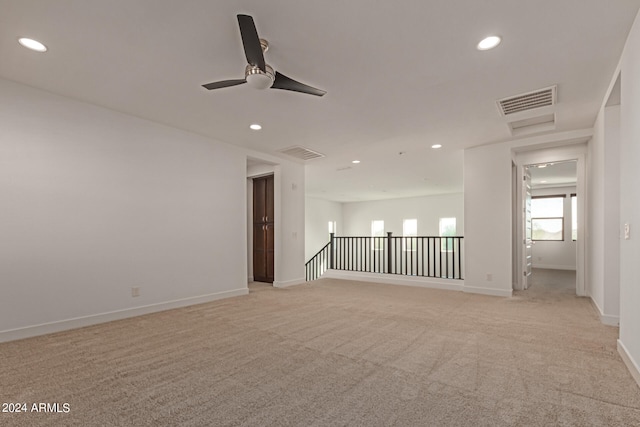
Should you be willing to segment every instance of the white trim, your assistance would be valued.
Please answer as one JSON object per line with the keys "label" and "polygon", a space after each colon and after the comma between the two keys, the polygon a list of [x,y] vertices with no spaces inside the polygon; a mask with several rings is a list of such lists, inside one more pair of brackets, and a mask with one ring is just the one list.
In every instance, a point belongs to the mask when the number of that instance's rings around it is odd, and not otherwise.
{"label": "white trim", "polygon": [[462,291],[464,284],[464,280],[431,278],[427,277],[409,276],[391,274],[360,272],[345,271],[339,270],[328,270],[323,274],[322,278],[330,278],[348,280],[358,280],[386,284],[410,286],[437,289]]}
{"label": "white trim", "polygon": [[117,320],[188,306],[205,303],[221,299],[244,295],[248,295],[248,288],[242,288],[233,290],[220,292],[196,297],[192,297],[138,307],[119,310],[86,316],[57,321],[8,330],[0,331],[0,342],[5,342],[74,329]]}
{"label": "white trim", "polygon": [[465,286],[463,290],[464,292],[478,294],[493,296],[504,297],[512,297],[513,289],[500,289],[477,287],[469,286]]}
{"label": "white trim", "polygon": [[602,323],[606,325],[611,326],[619,327],[619,316],[601,314],[600,318],[601,322]]}
{"label": "white trim", "polygon": [[600,318],[601,323],[602,323],[606,325],[619,327],[619,316],[611,315],[606,315],[597,303],[591,296],[590,298],[589,298],[597,312]]}
{"label": "white trim", "polygon": [[[587,151],[586,139],[579,138],[573,141],[558,139],[554,148],[537,145],[529,145],[525,147],[519,147],[515,144],[511,151],[515,153],[516,163],[518,170],[518,183],[522,178],[521,168],[525,165],[555,161],[577,160],[577,172],[576,193],[578,197],[578,235],[586,237],[578,239],[576,243],[576,295],[581,296],[587,296],[586,287],[586,249],[585,242],[587,238],[585,226],[588,222],[587,201],[588,196],[586,170]],[[518,270],[517,279],[518,277],[517,289],[522,289],[523,278],[521,261],[523,256],[520,242],[524,241],[520,231],[516,241],[518,256],[517,266]],[[521,225],[522,217],[519,207],[522,203],[522,195],[520,191],[515,199],[517,216],[516,221]],[[589,138],[593,133],[592,128],[590,132],[584,132]],[[518,226],[518,231],[523,227]]]}
{"label": "white trim", "polygon": [[618,352],[629,371],[631,375],[640,388],[640,369],[638,365],[634,360],[620,339],[617,339],[617,346]]}
{"label": "white trim", "polygon": [[542,264],[534,264],[533,263],[532,268],[548,269],[563,270],[571,270],[576,271],[576,268],[577,269],[575,265],[556,265],[550,264],[552,265]]}
{"label": "white trim", "polygon": [[298,278],[300,279],[295,279],[287,281],[274,281],[273,283],[273,287],[280,288],[284,288],[301,284],[305,283],[305,279],[303,278]]}

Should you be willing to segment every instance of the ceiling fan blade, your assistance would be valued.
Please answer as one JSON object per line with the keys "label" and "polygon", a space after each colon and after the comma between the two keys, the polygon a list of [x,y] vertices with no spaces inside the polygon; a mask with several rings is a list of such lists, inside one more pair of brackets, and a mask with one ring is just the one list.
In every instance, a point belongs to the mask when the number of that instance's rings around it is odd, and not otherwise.
{"label": "ceiling fan blade", "polygon": [[323,96],[327,92],[322,90],[315,88],[299,82],[288,77],[276,71],[274,83],[270,88],[278,89],[294,91],[302,93],[314,95],[319,96]]}
{"label": "ceiling fan blade", "polygon": [[261,44],[257,32],[252,16],[246,15],[237,15],[239,25],[246,58],[249,64],[259,67],[264,72],[266,67]]}
{"label": "ceiling fan blade", "polygon": [[235,80],[229,80],[214,82],[203,85],[202,86],[207,89],[210,90],[228,87],[234,86],[246,83],[246,79],[237,79]]}

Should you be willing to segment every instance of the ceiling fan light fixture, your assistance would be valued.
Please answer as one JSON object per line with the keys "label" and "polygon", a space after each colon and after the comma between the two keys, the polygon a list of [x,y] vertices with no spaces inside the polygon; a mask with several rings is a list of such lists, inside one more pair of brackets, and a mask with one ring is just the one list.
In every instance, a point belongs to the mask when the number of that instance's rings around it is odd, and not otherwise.
{"label": "ceiling fan light fixture", "polygon": [[271,87],[274,81],[274,72],[272,67],[266,65],[266,72],[264,72],[259,68],[255,66],[248,65],[246,68],[245,73],[246,82],[252,87],[258,89],[266,89]]}
{"label": "ceiling fan light fixture", "polygon": [[254,88],[259,89],[265,89],[269,88],[272,84],[272,80],[268,76],[259,74],[254,74],[247,76],[246,80],[249,85]]}
{"label": "ceiling fan light fixture", "polygon": [[497,36],[489,36],[480,41],[477,46],[477,49],[482,51],[487,50],[493,49],[501,43],[501,37]]}

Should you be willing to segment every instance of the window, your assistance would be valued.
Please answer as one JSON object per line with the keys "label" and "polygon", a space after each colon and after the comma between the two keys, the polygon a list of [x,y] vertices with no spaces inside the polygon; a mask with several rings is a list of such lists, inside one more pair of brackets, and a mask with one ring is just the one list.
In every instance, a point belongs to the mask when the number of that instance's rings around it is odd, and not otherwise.
{"label": "window", "polygon": [[331,233],[337,233],[337,226],[336,221],[329,221],[328,224],[328,232]]}
{"label": "window", "polygon": [[384,237],[385,233],[384,232],[384,220],[373,220],[371,224],[371,236],[374,237],[374,242],[373,249],[376,250],[380,250],[384,249],[384,239],[376,238],[375,237]]}
{"label": "window", "polygon": [[[440,218],[439,223],[439,236],[444,237],[452,236],[456,236],[456,217],[452,218]],[[444,238],[446,239],[441,239],[441,251],[452,251],[453,249],[454,239],[448,239]]]}
{"label": "window", "polygon": [[417,246],[417,239],[414,237],[417,236],[417,219],[403,219],[403,249],[406,251],[415,251]]}
{"label": "window", "polygon": [[555,196],[546,196],[532,197],[531,213],[532,219],[532,240],[537,241],[564,241],[564,195],[557,195]]}

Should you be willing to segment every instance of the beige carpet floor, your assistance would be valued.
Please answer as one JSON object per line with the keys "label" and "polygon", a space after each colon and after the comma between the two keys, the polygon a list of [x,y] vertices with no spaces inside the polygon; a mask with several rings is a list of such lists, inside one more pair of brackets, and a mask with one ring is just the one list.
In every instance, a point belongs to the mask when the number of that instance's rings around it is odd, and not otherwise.
{"label": "beige carpet floor", "polygon": [[640,389],[631,377],[616,351],[617,328],[602,326],[589,300],[576,297],[565,281],[534,274],[534,287],[509,299],[445,291],[358,282],[323,280],[282,290],[255,283],[249,295],[0,345],[0,402],[22,402],[69,403],[69,413],[0,413],[1,426],[559,426],[640,426]]}

